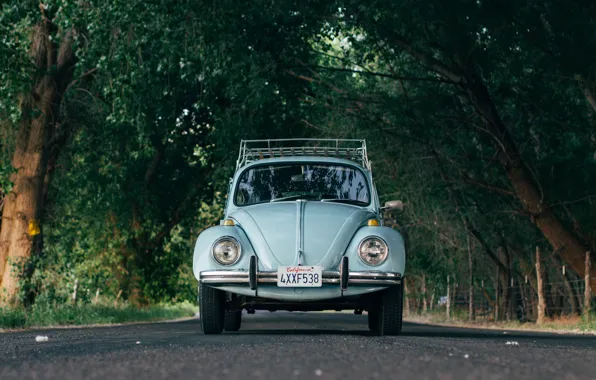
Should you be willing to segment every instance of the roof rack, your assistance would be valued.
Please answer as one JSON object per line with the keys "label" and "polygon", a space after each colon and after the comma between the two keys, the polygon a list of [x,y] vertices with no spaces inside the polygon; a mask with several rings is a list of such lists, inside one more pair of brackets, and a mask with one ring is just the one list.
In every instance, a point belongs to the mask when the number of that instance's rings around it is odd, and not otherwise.
{"label": "roof rack", "polygon": [[255,140],[241,140],[239,155],[237,162],[236,170],[248,164],[257,160],[266,158],[304,156],[331,157],[341,158],[351,160],[356,162],[370,171],[371,166],[367,156],[366,140],[362,139],[324,139],[304,138],[302,139],[277,139]]}

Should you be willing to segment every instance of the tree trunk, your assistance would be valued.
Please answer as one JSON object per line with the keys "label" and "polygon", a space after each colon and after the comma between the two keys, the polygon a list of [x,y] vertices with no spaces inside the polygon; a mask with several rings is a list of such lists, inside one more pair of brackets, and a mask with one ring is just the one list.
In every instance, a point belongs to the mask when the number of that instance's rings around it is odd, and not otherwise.
{"label": "tree trunk", "polygon": [[[543,195],[529,173],[508,128],[501,119],[489,93],[483,82],[473,69],[469,68],[465,76],[465,83],[471,102],[475,107],[480,116],[485,120],[489,132],[495,140],[495,145],[499,150],[498,158],[520,202],[531,217],[531,221],[538,227],[555,251],[559,252],[560,257],[578,273],[584,273],[585,264],[584,259],[585,252],[588,250],[584,243],[564,226],[549,206],[544,202]],[[596,291],[596,272],[593,267],[592,273],[591,288]]]}
{"label": "tree trunk", "polygon": [[70,82],[74,69],[75,57],[72,50],[73,42],[73,34],[69,31],[62,36],[60,48],[50,38],[57,28],[44,14],[42,20],[35,29],[32,40],[31,55],[39,74],[30,93],[24,94],[21,104],[21,117],[15,151],[12,158],[12,164],[17,171],[11,177],[14,189],[7,195],[2,216],[3,223],[0,232],[0,291],[2,295],[0,305],[12,304],[17,301],[18,282],[23,274],[24,264],[29,261],[35,246],[40,247],[41,234],[40,221],[43,209],[43,192],[49,154],[47,146],[53,135],[59,118],[61,101],[67,86]]}

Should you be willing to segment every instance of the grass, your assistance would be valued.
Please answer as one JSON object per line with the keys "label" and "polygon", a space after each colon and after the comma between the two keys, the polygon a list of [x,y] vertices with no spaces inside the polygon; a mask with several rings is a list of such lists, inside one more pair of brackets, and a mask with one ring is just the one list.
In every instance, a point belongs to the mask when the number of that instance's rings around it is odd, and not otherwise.
{"label": "grass", "polygon": [[189,303],[155,305],[144,308],[139,308],[129,305],[114,306],[109,304],[54,304],[41,302],[35,304],[29,308],[0,309],[0,328],[48,327],[53,326],[98,324],[112,324],[134,322],[168,320],[192,316],[197,312],[197,307]]}
{"label": "grass", "polygon": [[428,312],[425,314],[412,314],[406,319],[415,322],[438,324],[462,327],[476,327],[498,329],[504,329],[536,331],[566,332],[596,334],[596,313],[592,313],[591,317],[588,319],[578,316],[563,316],[546,320],[541,326],[533,322],[520,322],[516,320],[508,321],[493,321],[492,319],[480,318],[474,321],[469,321],[467,312],[456,312],[452,314],[451,319],[447,319],[444,310],[438,311]]}

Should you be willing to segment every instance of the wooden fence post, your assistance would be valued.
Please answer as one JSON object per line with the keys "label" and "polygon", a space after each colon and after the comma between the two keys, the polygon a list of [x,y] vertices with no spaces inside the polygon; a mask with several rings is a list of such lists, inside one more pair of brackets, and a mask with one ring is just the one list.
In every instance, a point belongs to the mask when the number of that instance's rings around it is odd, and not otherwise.
{"label": "wooden fence post", "polygon": [[73,290],[72,299],[72,303],[75,304],[77,299],[78,280],[79,279],[75,279],[75,282]]}
{"label": "wooden fence post", "polygon": [[422,312],[426,314],[428,309],[427,302],[427,292],[426,281],[426,277],[423,273],[422,277],[421,286],[422,306]]}
{"label": "wooden fence post", "polygon": [[446,310],[446,316],[449,321],[450,318],[450,311],[451,301],[450,282],[450,277],[451,276],[447,275],[447,291]]}
{"label": "wooden fence post", "polygon": [[591,264],[590,255],[590,251],[586,252],[585,265],[585,274],[584,278],[585,282],[584,307],[583,314],[584,312],[584,317],[588,320],[590,320],[591,304],[592,294],[591,296],[590,275]]}
{"label": "wooden fence post", "polygon": [[536,250],[536,262],[535,267],[536,265],[537,284],[538,302],[538,309],[537,324],[541,324],[544,323],[545,315],[545,301],[543,283],[543,274],[542,270],[540,253],[540,249],[537,245]]}

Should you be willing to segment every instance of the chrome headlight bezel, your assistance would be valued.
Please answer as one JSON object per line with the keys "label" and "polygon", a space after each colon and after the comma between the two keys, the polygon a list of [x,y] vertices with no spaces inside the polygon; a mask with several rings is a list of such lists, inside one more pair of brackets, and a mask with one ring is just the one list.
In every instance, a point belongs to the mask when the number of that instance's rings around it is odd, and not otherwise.
{"label": "chrome headlight bezel", "polygon": [[[363,263],[368,266],[378,266],[384,263],[387,259],[389,255],[389,249],[388,245],[384,239],[378,236],[374,236],[370,235],[362,239],[358,246],[357,252],[358,256]],[[363,257],[362,251],[364,244],[371,240],[376,240],[380,242],[385,248],[385,253],[381,260],[376,263],[371,263],[366,261]]]}
{"label": "chrome headlight bezel", "polygon": [[[219,238],[212,244],[211,249],[211,254],[214,260],[221,265],[228,266],[236,264],[240,260],[242,253],[242,249],[241,245],[235,237],[229,236],[224,236]],[[234,244],[237,248],[237,255],[233,261],[229,262],[223,262],[216,256],[215,251],[216,246],[220,243],[225,242],[223,241],[228,241]]]}

